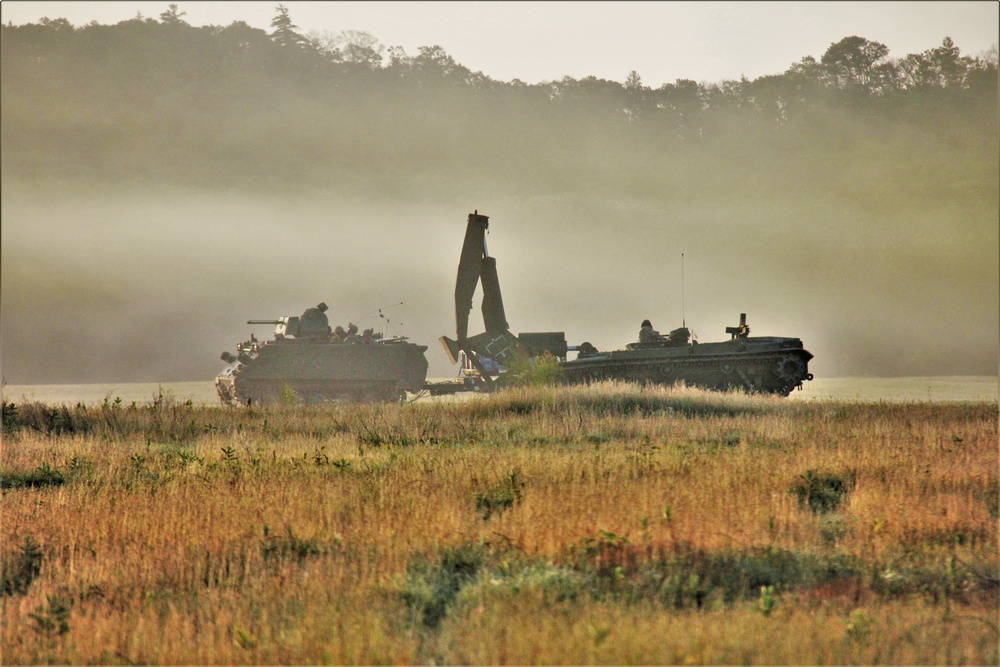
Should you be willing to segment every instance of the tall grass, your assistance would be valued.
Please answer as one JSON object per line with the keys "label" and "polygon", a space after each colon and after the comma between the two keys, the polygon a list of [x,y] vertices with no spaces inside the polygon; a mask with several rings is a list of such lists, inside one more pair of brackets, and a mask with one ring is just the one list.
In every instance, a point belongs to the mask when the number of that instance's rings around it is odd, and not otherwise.
{"label": "tall grass", "polygon": [[205,408],[161,402],[147,406],[58,407],[5,404],[2,488],[4,660],[9,663],[427,663],[838,662],[997,663],[998,546],[997,404],[792,403],[766,397],[601,383],[590,387],[524,387],[468,400],[384,405],[250,409]]}

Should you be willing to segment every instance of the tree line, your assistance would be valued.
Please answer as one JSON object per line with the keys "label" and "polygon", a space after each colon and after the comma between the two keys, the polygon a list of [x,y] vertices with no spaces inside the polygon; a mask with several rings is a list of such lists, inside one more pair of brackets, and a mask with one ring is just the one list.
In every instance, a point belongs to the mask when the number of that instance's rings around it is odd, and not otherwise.
{"label": "tree line", "polygon": [[414,55],[360,30],[302,34],[284,5],[278,5],[269,32],[238,21],[226,26],[191,26],[173,3],[157,18],[137,17],[114,25],[92,23],[76,28],[63,18],[2,27],[3,166],[5,174],[28,178],[152,179],[217,187],[268,184],[279,188],[327,186],[332,177],[391,187],[415,172],[447,178],[454,165],[487,158],[490,166],[470,165],[465,177],[522,186],[536,182],[538,175],[571,165],[567,178],[584,178],[600,162],[605,166],[656,168],[666,152],[678,158],[726,149],[753,152],[765,145],[789,146],[844,137],[888,140],[902,126],[917,134],[946,132],[996,145],[997,53],[963,55],[949,37],[926,51],[892,59],[885,44],[852,35],[830,45],[819,59],[807,55],[780,74],[711,83],[682,79],[653,89],[633,70],[620,82],[589,76],[533,84],[496,80],[460,64],[439,45],[421,46]]}

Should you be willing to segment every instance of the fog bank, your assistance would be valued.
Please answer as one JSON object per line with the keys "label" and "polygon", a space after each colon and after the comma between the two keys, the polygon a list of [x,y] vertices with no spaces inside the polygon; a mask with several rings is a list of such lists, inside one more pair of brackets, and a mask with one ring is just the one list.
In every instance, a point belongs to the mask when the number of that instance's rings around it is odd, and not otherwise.
{"label": "fog bank", "polygon": [[[996,374],[998,305],[997,228],[962,224],[959,211],[928,209],[921,215],[865,212],[862,206],[813,201],[777,211],[763,199],[736,207],[678,202],[665,206],[579,197],[524,198],[492,195],[410,205],[391,201],[364,203],[321,197],[171,195],[158,193],[52,201],[21,194],[3,200],[2,327],[4,381],[15,383],[182,381],[212,378],[224,365],[217,357],[254,331],[260,339],[270,335],[270,327],[245,325],[247,319],[294,315],[322,300],[329,304],[331,324],[369,326],[428,345],[431,377],[454,374],[436,338],[454,334],[453,289],[466,215],[474,209],[492,216],[488,246],[498,265],[508,318],[514,331],[565,331],[571,344],[589,341],[601,349],[615,349],[634,339],[643,318],[665,331],[686,322],[703,342],[725,339],[724,329],[746,312],[754,335],[797,336],[816,357],[811,368],[818,376],[987,375]],[[473,331],[483,327],[473,312]],[[681,252],[685,271],[682,303]]]}

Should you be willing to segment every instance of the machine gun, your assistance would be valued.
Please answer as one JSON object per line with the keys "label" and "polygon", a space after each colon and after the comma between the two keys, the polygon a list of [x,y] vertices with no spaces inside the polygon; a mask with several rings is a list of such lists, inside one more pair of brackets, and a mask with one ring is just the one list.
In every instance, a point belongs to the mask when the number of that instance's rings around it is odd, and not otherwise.
{"label": "machine gun", "polygon": [[731,335],[731,340],[746,338],[749,336],[750,328],[746,323],[746,313],[741,313],[740,318],[740,322],[738,327],[726,327],[725,332]]}
{"label": "machine gun", "polygon": [[299,333],[299,316],[287,316],[276,319],[266,320],[262,319],[256,320],[248,320],[246,324],[255,325],[267,324],[276,325],[275,332],[275,338],[279,340],[287,336],[296,337]]}

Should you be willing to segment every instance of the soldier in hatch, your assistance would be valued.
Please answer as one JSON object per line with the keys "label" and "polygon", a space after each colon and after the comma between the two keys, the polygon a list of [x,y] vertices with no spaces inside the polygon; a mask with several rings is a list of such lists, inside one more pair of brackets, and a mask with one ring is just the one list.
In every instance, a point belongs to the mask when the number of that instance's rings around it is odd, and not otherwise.
{"label": "soldier in hatch", "polygon": [[646,319],[641,324],[641,328],[639,334],[639,343],[645,343],[662,342],[664,339],[662,335],[657,331],[653,329],[650,320]]}
{"label": "soldier in hatch", "polygon": [[329,308],[325,302],[321,302],[316,306],[305,310],[300,318],[299,325],[298,335],[302,337],[319,336],[324,336],[331,333],[331,329],[328,323],[328,319],[325,311]]}

